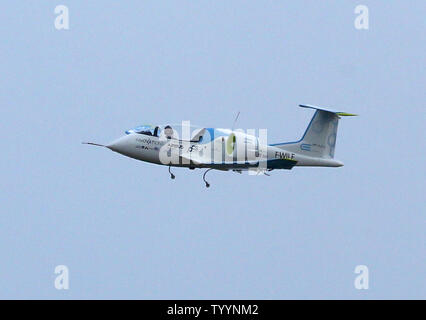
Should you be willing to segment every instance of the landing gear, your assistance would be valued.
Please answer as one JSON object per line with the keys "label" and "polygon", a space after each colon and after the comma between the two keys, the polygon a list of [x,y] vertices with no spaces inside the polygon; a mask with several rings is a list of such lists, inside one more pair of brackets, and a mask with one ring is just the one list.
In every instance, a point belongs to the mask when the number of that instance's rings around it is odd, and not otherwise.
{"label": "landing gear", "polygon": [[205,183],[207,188],[211,187],[210,186],[210,184],[206,181],[205,177],[208,172],[214,168],[209,168],[211,169],[207,169],[203,175],[203,179]]}
{"label": "landing gear", "polygon": [[171,172],[171,167],[169,164],[168,170],[171,176],[171,179],[175,179],[175,175]]}

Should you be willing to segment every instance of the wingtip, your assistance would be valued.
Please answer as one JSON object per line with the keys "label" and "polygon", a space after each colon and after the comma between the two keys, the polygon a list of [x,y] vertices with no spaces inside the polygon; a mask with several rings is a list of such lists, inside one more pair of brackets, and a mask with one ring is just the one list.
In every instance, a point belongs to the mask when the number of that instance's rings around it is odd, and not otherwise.
{"label": "wingtip", "polygon": [[355,114],[343,112],[337,112],[336,114],[339,116],[358,116],[358,114]]}

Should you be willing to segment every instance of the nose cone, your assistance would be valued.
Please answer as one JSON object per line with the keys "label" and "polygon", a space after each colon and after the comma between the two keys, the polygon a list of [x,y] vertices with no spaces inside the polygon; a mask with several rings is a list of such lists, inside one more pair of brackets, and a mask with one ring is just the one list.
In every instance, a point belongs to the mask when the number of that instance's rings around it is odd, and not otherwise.
{"label": "nose cone", "polygon": [[121,153],[125,153],[126,151],[129,147],[129,142],[126,135],[117,139],[106,145],[107,148],[115,152]]}

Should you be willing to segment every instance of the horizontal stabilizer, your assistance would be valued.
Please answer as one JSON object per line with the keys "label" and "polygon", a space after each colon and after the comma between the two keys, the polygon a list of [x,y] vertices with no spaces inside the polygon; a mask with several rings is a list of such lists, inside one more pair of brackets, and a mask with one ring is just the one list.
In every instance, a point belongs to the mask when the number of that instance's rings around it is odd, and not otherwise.
{"label": "horizontal stabilizer", "polygon": [[344,112],[331,110],[327,108],[319,107],[311,105],[299,105],[300,107],[313,109],[315,110],[319,110],[332,113],[337,115],[340,116],[357,116],[357,114],[355,114]]}

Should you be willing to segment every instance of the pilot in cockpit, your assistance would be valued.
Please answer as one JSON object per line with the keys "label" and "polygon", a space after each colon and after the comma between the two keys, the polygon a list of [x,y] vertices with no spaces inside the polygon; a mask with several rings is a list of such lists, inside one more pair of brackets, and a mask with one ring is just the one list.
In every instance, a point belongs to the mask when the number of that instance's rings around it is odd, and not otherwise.
{"label": "pilot in cockpit", "polygon": [[166,125],[164,129],[165,135],[167,139],[171,139],[173,136],[173,132],[174,134],[172,127],[170,125]]}

